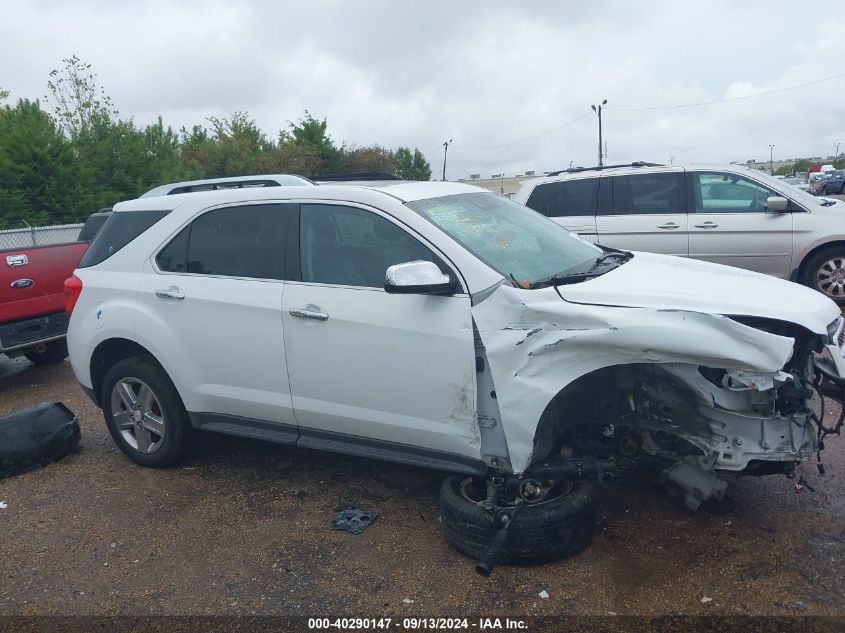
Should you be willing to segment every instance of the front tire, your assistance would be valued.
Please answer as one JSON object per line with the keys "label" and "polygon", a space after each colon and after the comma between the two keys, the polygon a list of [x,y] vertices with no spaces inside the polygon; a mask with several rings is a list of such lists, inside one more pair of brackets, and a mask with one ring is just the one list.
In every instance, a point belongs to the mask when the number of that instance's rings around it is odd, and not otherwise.
{"label": "front tire", "polygon": [[845,305],[845,247],[835,246],[821,251],[812,256],[807,262],[802,283],[822,293],[840,305]]}
{"label": "front tire", "polygon": [[161,366],[153,360],[142,357],[132,357],[116,363],[105,376],[100,399],[106,424],[115,442],[132,461],[144,466],[159,468],[175,464],[182,460],[196,442],[196,432],[191,423],[177,390]]}
{"label": "front tire", "polygon": [[48,342],[48,343],[34,347],[24,352],[24,356],[33,363],[37,365],[46,365],[55,364],[64,360],[68,355],[68,351],[67,344],[65,339],[61,339]]}
{"label": "front tire", "polygon": [[[584,549],[591,542],[596,522],[596,505],[594,489],[587,481],[578,480],[563,494],[545,502],[523,506],[513,518],[498,562],[514,564],[535,564],[571,556]],[[478,560],[485,555],[492,538],[499,528],[490,513],[467,496],[464,477],[449,477],[442,484],[440,494],[440,507],[443,531],[446,541],[457,550]]]}

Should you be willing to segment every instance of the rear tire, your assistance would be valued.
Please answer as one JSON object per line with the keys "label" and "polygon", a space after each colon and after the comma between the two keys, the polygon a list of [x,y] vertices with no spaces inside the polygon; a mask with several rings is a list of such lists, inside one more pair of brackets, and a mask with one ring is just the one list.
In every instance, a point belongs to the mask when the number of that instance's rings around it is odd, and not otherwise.
{"label": "rear tire", "polygon": [[197,432],[192,426],[182,401],[174,385],[162,367],[152,359],[141,357],[131,357],[115,364],[107,373],[103,382],[100,399],[105,420],[110,433],[116,443],[131,460],[143,466],[158,468],[170,466],[182,460],[196,443]]}
{"label": "rear tire", "polygon": [[57,363],[63,361],[68,355],[68,351],[66,339],[62,339],[49,342],[43,345],[43,349],[39,352],[37,347],[31,349],[24,352],[24,356],[33,363],[37,365],[48,365]]}
{"label": "rear tire", "polygon": [[807,260],[802,281],[806,285],[820,292],[834,301],[841,306],[845,306],[845,247],[835,246],[820,251]]}
{"label": "rear tire", "polygon": [[[514,564],[534,564],[564,558],[575,554],[587,547],[591,541],[595,529],[596,515],[595,492],[587,481],[577,480],[567,494],[541,504],[522,506],[513,518],[498,562]],[[442,484],[440,494],[440,505],[442,524],[445,539],[455,549],[477,560],[485,555],[492,537],[499,530],[490,513],[461,494],[462,477],[449,477]]]}

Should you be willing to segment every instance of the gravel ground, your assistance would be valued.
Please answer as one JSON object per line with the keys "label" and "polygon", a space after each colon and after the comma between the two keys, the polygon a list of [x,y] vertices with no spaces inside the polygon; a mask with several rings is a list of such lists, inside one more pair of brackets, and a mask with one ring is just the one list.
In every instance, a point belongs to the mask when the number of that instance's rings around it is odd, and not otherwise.
{"label": "gravel ground", "polygon": [[[690,515],[659,490],[643,482],[601,490],[599,525],[593,545],[573,559],[531,568],[498,567],[488,580],[475,574],[472,561],[451,550],[441,538],[437,502],[441,473],[209,434],[186,465],[168,470],[143,469],[126,460],[114,445],[97,410],[77,387],[68,362],[44,368],[3,357],[0,361],[0,415],[44,401],[62,401],[79,415],[83,436],[79,452],[38,471],[0,481],[0,499],[9,505],[0,514],[0,615],[80,614],[115,615],[305,615],[320,616],[487,615],[610,614],[667,615],[680,614],[845,615],[845,438],[833,438],[824,454],[828,473],[822,477],[810,463],[803,474],[815,491],[794,492],[794,482],[781,477],[748,478],[732,483],[727,500],[716,510]],[[359,537],[328,529],[333,510],[339,502],[354,502],[380,514],[375,523]]]}

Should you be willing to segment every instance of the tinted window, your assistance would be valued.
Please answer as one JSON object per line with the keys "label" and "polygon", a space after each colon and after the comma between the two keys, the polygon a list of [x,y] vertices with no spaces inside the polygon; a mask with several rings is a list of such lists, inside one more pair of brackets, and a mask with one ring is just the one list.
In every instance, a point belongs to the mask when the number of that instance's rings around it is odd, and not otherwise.
{"label": "tinted window", "polygon": [[188,243],[190,235],[190,225],[184,229],[163,249],[159,253],[156,258],[156,263],[161,270],[168,272],[187,272],[187,261]]}
{"label": "tinted window", "polygon": [[558,224],[513,201],[493,193],[467,193],[413,201],[406,204],[462,245],[482,261],[505,277],[523,281],[536,281],[581,266],[596,259],[602,252],[599,248],[574,235]]}
{"label": "tinted window", "polygon": [[92,241],[111,214],[110,212],[108,213],[100,213],[92,214],[86,221],[83,226],[77,239],[77,241]]}
{"label": "tinted window", "polygon": [[82,258],[78,267],[81,268],[93,266],[106,260],[148,229],[166,215],[170,211],[129,211],[113,213],[107,220]]}
{"label": "tinted window", "polygon": [[644,214],[660,214],[685,213],[682,180],[681,175],[677,173],[663,173],[661,174],[646,174],[631,176],[617,176],[612,179],[613,215]]}
{"label": "tinted window", "polygon": [[526,203],[527,206],[549,217],[578,216],[591,216],[595,215],[598,179],[591,178],[589,179],[579,179],[538,185],[534,190]]}
{"label": "tinted window", "polygon": [[721,173],[700,173],[693,173],[693,187],[696,211],[702,213],[726,213],[765,212],[767,208],[767,197],[779,195],[764,186],[735,174]]}
{"label": "tinted window", "polygon": [[418,260],[430,261],[438,263],[433,253],[403,229],[378,215],[356,208],[332,205],[302,205],[300,220],[301,281],[332,284],[383,288],[387,268],[395,264]]}
{"label": "tinted window", "polygon": [[285,242],[284,231],[286,220],[285,207],[278,205],[253,205],[232,207],[210,211],[200,216],[178,234],[159,254],[156,259],[159,268],[166,271],[237,277],[281,280],[283,276],[284,246]]}

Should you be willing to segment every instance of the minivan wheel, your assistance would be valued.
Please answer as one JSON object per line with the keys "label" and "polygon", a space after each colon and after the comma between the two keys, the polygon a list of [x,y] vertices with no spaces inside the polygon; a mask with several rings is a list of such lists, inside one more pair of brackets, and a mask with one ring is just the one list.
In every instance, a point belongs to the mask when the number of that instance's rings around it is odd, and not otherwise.
{"label": "minivan wheel", "polygon": [[838,247],[823,250],[816,254],[807,262],[803,282],[807,285],[821,292],[841,305],[845,305],[845,248]]}
{"label": "minivan wheel", "polygon": [[[596,523],[596,503],[594,490],[588,481],[578,480],[560,487],[541,502],[524,505],[513,515],[503,547],[497,562],[513,564],[534,564],[571,556],[584,549],[591,542]],[[440,492],[440,508],[444,537],[453,548],[477,560],[486,555],[490,542],[500,527],[494,524],[494,515],[481,505],[485,495],[483,480],[452,476],[443,481]]]}
{"label": "minivan wheel", "polygon": [[157,363],[146,358],[134,357],[117,362],[108,372],[103,382],[101,397],[104,417],[110,433],[117,444],[130,459],[139,464],[150,467],[164,467],[172,465],[181,460],[195,444],[196,436],[178,392],[165,372]]}
{"label": "minivan wheel", "polygon": [[68,355],[68,351],[67,344],[65,339],[60,339],[36,346],[25,351],[24,356],[36,365],[46,365],[58,363],[65,359]]}

